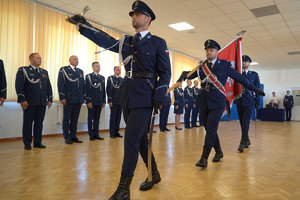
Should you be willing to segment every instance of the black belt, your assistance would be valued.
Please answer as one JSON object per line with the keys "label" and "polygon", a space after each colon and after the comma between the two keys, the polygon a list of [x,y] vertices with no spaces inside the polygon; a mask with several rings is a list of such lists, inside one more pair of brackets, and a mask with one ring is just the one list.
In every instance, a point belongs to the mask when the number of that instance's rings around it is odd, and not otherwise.
{"label": "black belt", "polygon": [[202,85],[201,90],[202,90],[209,91],[207,92],[216,90],[218,89],[211,85],[207,85],[209,86],[205,86],[203,87]]}
{"label": "black belt", "polygon": [[146,72],[137,72],[127,71],[126,74],[127,77],[130,78],[157,78],[157,74],[156,73]]}

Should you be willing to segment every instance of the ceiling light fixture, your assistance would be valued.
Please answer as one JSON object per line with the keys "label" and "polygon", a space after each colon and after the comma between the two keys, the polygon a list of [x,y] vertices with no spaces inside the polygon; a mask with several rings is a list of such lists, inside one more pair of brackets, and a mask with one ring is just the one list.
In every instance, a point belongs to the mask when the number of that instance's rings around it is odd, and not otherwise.
{"label": "ceiling light fixture", "polygon": [[191,25],[186,22],[179,22],[181,23],[169,24],[168,26],[178,31],[182,31],[187,30],[194,29],[195,27]]}
{"label": "ceiling light fixture", "polygon": [[251,65],[259,65],[259,63],[255,62],[251,62],[250,66]]}

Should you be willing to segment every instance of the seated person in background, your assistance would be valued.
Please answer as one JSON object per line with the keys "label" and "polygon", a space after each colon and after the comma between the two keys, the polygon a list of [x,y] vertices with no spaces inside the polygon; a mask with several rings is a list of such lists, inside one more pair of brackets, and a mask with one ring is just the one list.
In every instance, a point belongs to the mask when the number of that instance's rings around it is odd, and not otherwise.
{"label": "seated person in background", "polygon": [[270,104],[273,99],[273,102],[277,104],[277,108],[278,108],[280,104],[280,100],[275,94],[275,92],[272,92],[272,96],[270,100]]}
{"label": "seated person in background", "polygon": [[275,103],[274,99],[271,99],[270,103],[266,105],[266,108],[271,108],[278,109],[278,107],[279,107],[277,103]]}

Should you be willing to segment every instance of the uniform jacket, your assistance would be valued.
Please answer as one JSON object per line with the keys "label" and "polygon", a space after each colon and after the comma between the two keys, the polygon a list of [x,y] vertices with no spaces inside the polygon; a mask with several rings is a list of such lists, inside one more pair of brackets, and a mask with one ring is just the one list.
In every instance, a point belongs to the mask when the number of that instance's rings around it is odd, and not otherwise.
{"label": "uniform jacket", "polygon": [[84,78],[83,71],[77,67],[75,71],[70,67],[72,66],[63,66],[65,67],[60,68],[58,78],[58,83],[57,81],[58,87],[59,96],[60,100],[66,99],[67,104],[77,103],[81,103],[81,105],[84,101]]}
{"label": "uniform jacket", "polygon": [[45,69],[39,68],[37,72],[36,68],[35,70],[31,65],[29,66],[20,67],[17,72],[16,76],[15,87],[18,98],[18,103],[22,102],[27,101],[30,106],[35,105],[46,105],[48,101],[49,102],[52,102],[53,97],[52,96],[52,89],[48,74],[48,73]]}
{"label": "uniform jacket", "polygon": [[[125,78],[124,80],[128,86],[128,108],[152,107],[152,97],[161,102],[163,102],[166,92],[168,86],[170,81],[171,75],[171,68],[170,63],[169,54],[166,43],[163,39],[153,35],[149,32],[142,40],[138,40],[135,45],[134,52],[139,61],[144,68],[148,72],[155,73],[159,76],[158,80],[153,78],[149,80],[156,90],[154,92],[150,85],[145,78]],[[80,33],[91,40],[98,45],[104,48],[108,48],[114,52],[120,52],[123,59],[125,59],[132,54],[131,50],[129,45],[132,43],[133,36],[125,36],[124,42],[117,40],[105,33],[101,31],[99,32],[95,32],[89,29],[83,28],[85,27],[80,27]],[[129,62],[125,66],[125,70],[128,71],[142,72],[134,61],[131,69],[131,62]],[[123,43],[123,45],[119,45],[119,41]]]}
{"label": "uniform jacket", "polygon": [[184,103],[189,105],[193,105],[194,103],[194,95],[193,88],[191,87],[186,86],[184,90]]}
{"label": "uniform jacket", "polygon": [[[252,107],[254,105],[255,101],[258,106],[259,104],[259,96],[254,92],[247,89],[243,87],[243,92],[241,97],[240,98],[235,100],[234,103],[236,103],[238,107],[239,106],[248,106]],[[260,86],[260,80],[258,75],[255,71],[251,71],[249,70],[246,75],[247,79],[256,87],[259,88]]]}
{"label": "uniform jacket", "polygon": [[283,105],[284,103],[284,107],[288,107],[289,108],[294,106],[294,102],[293,97],[292,95],[285,95]]}
{"label": "uniform jacket", "polygon": [[0,98],[2,98],[6,99],[7,90],[6,86],[7,87],[5,72],[3,61],[0,58]]}
{"label": "uniform jacket", "polygon": [[192,87],[193,91],[193,103],[196,104],[196,102],[198,98],[198,97],[200,94],[200,88],[199,88],[195,86]]}
{"label": "uniform jacket", "polygon": [[123,78],[119,77],[115,75],[113,75],[108,77],[107,82],[106,90],[108,99],[108,103],[112,102],[114,104],[118,104],[117,94],[119,90],[121,82],[122,82]]}
{"label": "uniform jacket", "polygon": [[85,98],[86,104],[91,103],[94,105],[101,105],[104,103],[106,103],[105,84],[105,80],[104,76],[100,75],[101,74],[96,75],[95,73],[89,73],[91,74],[87,74],[85,78]]}
{"label": "uniform jacket", "polygon": [[174,102],[174,106],[184,106],[184,93],[183,89],[178,87],[179,88],[175,88],[174,91],[174,97],[175,101]]}

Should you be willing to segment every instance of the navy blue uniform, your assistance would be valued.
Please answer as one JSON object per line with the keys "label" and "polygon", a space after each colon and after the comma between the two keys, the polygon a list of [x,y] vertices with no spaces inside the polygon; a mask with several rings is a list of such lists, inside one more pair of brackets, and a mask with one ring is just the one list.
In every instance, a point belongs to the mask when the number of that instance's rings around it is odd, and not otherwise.
{"label": "navy blue uniform", "polygon": [[52,102],[52,89],[48,74],[46,70],[39,68],[35,68],[31,66],[20,67],[17,72],[16,76],[15,87],[18,98],[18,104],[26,101],[28,102],[28,106],[26,110],[23,110],[23,126],[22,130],[23,138],[23,142],[25,146],[30,146],[32,142],[32,125],[34,121],[33,137],[34,135],[34,145],[38,145],[41,144],[42,136],[43,122],[46,110],[46,106],[48,102]]}
{"label": "navy blue uniform", "polygon": [[[184,120],[184,124],[186,128],[190,128],[191,126],[190,119],[191,119],[190,115],[191,117],[191,112],[193,107],[194,101],[194,93],[192,88],[188,86],[186,86],[184,90],[184,99],[185,107],[184,105],[185,109]],[[186,108],[186,105],[188,105],[188,108]]]}
{"label": "navy blue uniform", "polygon": [[[126,123],[124,147],[124,158],[122,168],[122,175],[126,177],[132,177],[138,160],[139,151],[147,167],[148,151],[148,145],[147,130],[149,127],[150,119],[153,105],[152,100],[162,103],[164,99],[171,76],[171,69],[168,51],[165,40],[156,36],[154,36],[149,32],[141,39],[140,37],[124,36],[120,42],[102,31],[96,32],[80,26],[80,33],[96,43],[98,45],[104,48],[108,48],[114,52],[120,52],[122,57],[127,75],[122,82],[123,86],[122,91],[122,99],[119,99],[126,110],[124,117]],[[152,78],[138,77],[138,73],[142,73],[142,71],[131,57],[134,53],[137,58],[147,73],[157,74],[160,79]],[[152,167],[157,165],[153,156],[152,163]],[[133,51],[131,51],[130,44],[134,44]],[[117,45],[118,41],[121,43]]]}
{"label": "navy blue uniform", "polygon": [[170,107],[171,105],[171,97],[170,93],[168,93],[165,98],[165,100],[162,105],[162,107],[160,111],[160,116],[159,120],[160,118],[159,124],[160,130],[166,130],[167,128],[168,119]]}
{"label": "navy blue uniform", "polygon": [[92,108],[88,108],[88,133],[90,137],[99,137],[99,121],[101,113],[102,107],[102,105],[106,103],[105,84],[105,79],[102,75],[94,73],[91,73],[85,76],[85,100],[86,104],[92,103]]}
{"label": "navy blue uniform", "polygon": [[197,125],[197,119],[199,116],[199,122],[201,126],[203,124],[201,118],[200,112],[200,108],[198,104],[196,103],[199,95],[200,93],[200,88],[199,88],[195,86],[191,89],[193,89],[193,96],[194,104],[196,104],[196,107],[192,109],[192,127],[196,127]]}
{"label": "navy blue uniform", "polygon": [[[180,87],[174,89],[174,100],[175,98],[174,105],[174,113],[177,114],[183,114],[184,102],[184,92],[182,88]],[[176,109],[176,106],[178,106],[178,109]]]}
{"label": "navy blue uniform", "polygon": [[108,103],[112,103],[112,107],[110,107],[111,112],[110,115],[110,122],[109,126],[110,132],[110,136],[113,137],[119,134],[119,130],[121,117],[122,109],[119,101],[117,97],[121,83],[123,79],[124,78],[119,77],[119,76],[114,75],[107,78],[107,90]]}
{"label": "navy blue uniform", "polygon": [[[259,96],[254,92],[249,90],[243,86],[242,92],[242,96],[238,99],[237,99],[233,102],[237,105],[237,109],[239,117],[240,124],[242,132],[242,136],[241,140],[242,142],[249,141],[249,137],[248,134],[251,116],[252,115],[253,107],[256,103],[257,107],[259,104]],[[248,70],[248,72],[243,72],[243,76],[247,78],[255,87],[259,88],[260,86],[260,80],[258,75],[256,72]]]}
{"label": "navy blue uniform", "polygon": [[7,90],[6,86],[7,87],[5,72],[3,61],[0,58],[0,98],[2,98],[6,99]]}
{"label": "navy blue uniform", "polygon": [[286,120],[289,121],[291,120],[291,114],[292,116],[291,112],[293,105],[294,107],[294,103],[293,96],[291,95],[285,95],[283,105],[284,103],[284,106],[286,110]]}
{"label": "navy blue uniform", "polygon": [[[201,82],[201,88],[200,95],[197,102],[199,105],[202,119],[206,132],[204,148],[210,152],[211,148],[215,147],[216,151],[221,151],[220,146],[219,140],[217,132],[220,119],[226,105],[226,97],[217,89],[213,85],[207,81],[206,76],[202,68],[199,68],[197,72],[193,73],[188,79],[195,79],[199,73],[199,78]],[[225,85],[227,78],[230,77],[235,80],[242,84],[247,88],[251,90],[255,90],[255,86],[244,76],[239,73],[231,67],[231,63],[225,60],[221,60],[217,58],[211,70],[212,73],[216,75],[217,79],[221,82],[222,85]]]}
{"label": "navy blue uniform", "polygon": [[84,101],[84,78],[83,71],[76,67],[74,71],[70,66],[65,66],[60,68],[58,78],[58,88],[59,96],[60,100],[66,100],[66,105],[63,106],[63,133],[65,140],[76,140],[76,135],[78,119],[80,113],[81,105]]}

